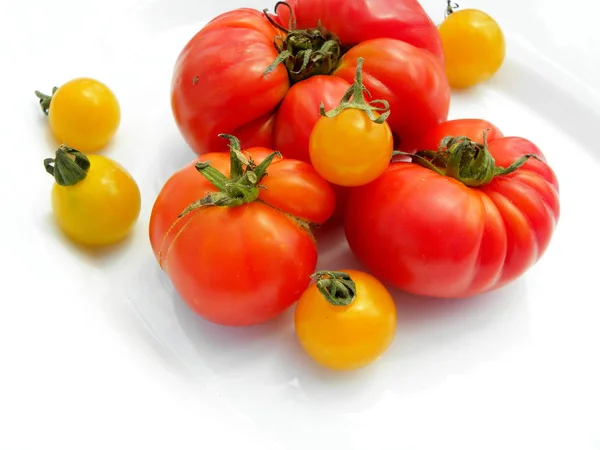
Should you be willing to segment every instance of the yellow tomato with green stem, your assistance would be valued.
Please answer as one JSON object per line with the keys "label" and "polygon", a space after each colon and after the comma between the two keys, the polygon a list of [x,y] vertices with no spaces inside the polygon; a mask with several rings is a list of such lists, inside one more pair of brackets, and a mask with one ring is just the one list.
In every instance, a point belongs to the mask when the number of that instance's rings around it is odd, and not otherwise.
{"label": "yellow tomato with green stem", "polygon": [[446,72],[450,86],[457,88],[467,88],[487,80],[493,76],[500,68],[505,58],[505,41],[503,33],[497,22],[489,15],[482,11],[474,9],[467,9],[454,11],[452,1],[448,0],[447,18],[440,24],[439,28],[446,64]]}
{"label": "yellow tomato with green stem", "polygon": [[336,370],[351,370],[363,367],[373,362],[381,356],[391,344],[395,335],[397,319],[395,304],[391,295],[382,283],[371,275],[354,269],[340,272],[321,271],[313,275],[316,281],[308,287],[299,300],[295,310],[295,330],[301,344],[310,357],[323,366]]}
{"label": "yellow tomato with green stem", "polygon": [[38,91],[34,92],[40,101],[41,108],[48,117],[51,131],[57,141],[85,153],[97,151],[105,147],[114,136],[120,123],[120,106],[113,92],[104,84],[97,80],[90,78],[76,78],[60,86],[54,88],[51,95],[46,95]]}
{"label": "yellow tomato with green stem", "polygon": [[91,246],[98,246],[114,244],[127,236],[137,220],[141,205],[141,196],[137,183],[123,167],[113,160],[101,155],[86,155],[62,144],[56,152],[55,157],[44,160],[45,170],[55,178],[51,196],[53,213],[59,227],[69,238],[78,243]]}
{"label": "yellow tomato with green stem", "polygon": [[349,187],[367,184],[383,173],[390,163],[393,151],[393,135],[386,120],[390,113],[388,101],[374,100],[369,103],[365,98],[366,89],[362,81],[363,58],[358,58],[354,84],[348,90],[338,106],[327,113],[321,103],[321,115],[314,127],[309,138],[309,154],[312,165],[319,174],[328,181],[336,185]]}

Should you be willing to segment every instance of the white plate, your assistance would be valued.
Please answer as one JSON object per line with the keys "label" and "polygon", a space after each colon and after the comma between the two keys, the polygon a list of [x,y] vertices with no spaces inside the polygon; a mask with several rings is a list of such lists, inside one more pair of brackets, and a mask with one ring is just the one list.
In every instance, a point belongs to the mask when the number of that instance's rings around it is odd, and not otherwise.
{"label": "white plate", "polygon": [[[185,448],[220,449],[235,445],[245,448],[288,450],[337,448],[352,449],[502,449],[600,449],[600,349],[600,297],[597,286],[600,267],[599,148],[597,134],[600,117],[600,39],[594,29],[600,6],[581,0],[504,2],[485,0],[462,2],[461,6],[486,9],[502,24],[508,40],[508,57],[501,71],[489,83],[453,97],[451,117],[483,117],[497,124],[506,134],[526,136],[540,146],[556,171],[560,183],[562,215],[552,243],[543,259],[520,280],[499,291],[463,302],[438,303],[425,310],[406,298],[399,305],[399,329],[394,345],[381,360],[364,371],[342,375],[318,369],[304,355],[294,337],[290,313],[266,325],[249,329],[224,329],[199,320],[179,301],[153,258],[147,240],[147,221],[154,198],[169,175],[194,157],[176,130],[169,107],[169,83],[174,60],[184,44],[211,16],[242,4],[233,0],[208,5],[198,0],[110,0],[94,3],[71,0],[37,1],[1,4],[2,98],[3,169],[0,178],[2,184],[3,288],[0,311],[0,441],[0,449]],[[48,196],[51,184],[40,163],[53,150],[46,125],[33,95],[33,89],[44,90],[79,75],[96,76],[114,89],[121,103],[123,116],[117,138],[105,154],[123,163],[139,182],[143,196],[143,211],[133,237],[116,250],[99,254],[82,254],[62,238],[51,221]],[[435,19],[441,20],[445,2],[430,0],[422,2]],[[348,257],[343,245],[322,256],[322,264]],[[274,6],[254,0],[243,3],[261,8]]]}

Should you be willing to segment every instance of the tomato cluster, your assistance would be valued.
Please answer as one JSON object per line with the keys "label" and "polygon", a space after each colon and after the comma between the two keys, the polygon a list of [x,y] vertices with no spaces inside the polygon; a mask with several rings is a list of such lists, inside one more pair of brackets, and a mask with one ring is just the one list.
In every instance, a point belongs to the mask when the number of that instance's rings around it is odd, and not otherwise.
{"label": "tomato cluster", "polygon": [[[437,28],[416,0],[329,0],[292,0],[278,3],[273,13],[242,8],[215,17],[192,38],[179,55],[173,74],[171,104],[176,123],[198,158],[169,178],[155,202],[150,223],[150,240],[157,260],[189,307],[209,321],[227,325],[252,325],[273,318],[297,301],[295,324],[299,341],[314,360],[333,369],[352,369],[366,365],[383,353],[393,340],[397,310],[384,284],[422,296],[465,297],[499,288],[520,276],[544,254],[559,216],[558,182],[540,150],[527,139],[505,136],[493,123],[479,119],[448,119],[451,87],[464,88],[487,80],[499,69],[504,57],[504,39],[497,22],[478,10],[455,11],[448,1],[448,18]],[[368,271],[316,271],[318,253],[312,227],[340,219],[351,250]]]}
{"label": "tomato cluster", "polygon": [[[455,11],[449,0],[447,17],[438,28],[416,0],[291,0],[277,3],[274,12],[242,8],[219,15],[202,28],[181,50],[172,78],[171,105],[175,121],[197,158],[170,176],[155,200],[149,223],[150,243],[157,261],[189,308],[210,322],[231,326],[255,325],[274,318],[296,303],[294,324],[301,345],[316,362],[336,370],[357,369],[377,359],[392,344],[396,328],[396,306],[386,285],[422,296],[452,298],[467,297],[494,290],[522,276],[545,253],[559,217],[558,181],[540,149],[522,137],[506,137],[492,122],[471,118],[447,120],[452,88],[466,88],[491,78],[504,60],[504,38],[497,22],[480,10]],[[74,241],[98,246],[118,242],[128,234],[140,210],[139,189],[129,174],[114,161],[99,155],[84,155],[105,147],[115,133],[121,116],[113,92],[94,79],[76,79],[54,90],[52,97],[36,92],[60,148],[44,164],[55,179],[52,203],[59,227]],[[316,270],[319,253],[313,229],[330,221],[343,228],[349,247],[366,270]]]}

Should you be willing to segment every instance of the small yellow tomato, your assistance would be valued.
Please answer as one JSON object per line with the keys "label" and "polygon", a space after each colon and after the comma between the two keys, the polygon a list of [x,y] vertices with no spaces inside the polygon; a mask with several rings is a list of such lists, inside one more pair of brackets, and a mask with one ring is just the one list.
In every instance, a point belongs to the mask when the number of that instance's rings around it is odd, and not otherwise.
{"label": "small yellow tomato", "polygon": [[97,246],[113,244],[126,237],[137,220],[141,205],[141,197],[137,183],[123,167],[111,159],[100,155],[85,155],[69,147],[61,146],[57,151],[54,159],[50,158],[44,161],[46,169],[55,179],[51,195],[53,214],[60,229],[72,240],[83,245]]}
{"label": "small yellow tomato", "polygon": [[497,22],[487,14],[481,11],[473,9],[466,9],[453,12],[443,21],[439,27],[446,63],[446,71],[449,83],[454,88],[467,88],[482,82],[493,76],[501,66],[505,57],[505,42],[503,33]]}
{"label": "small yellow tomato", "polygon": [[[382,174],[389,165],[393,152],[393,136],[390,128],[385,120],[389,114],[387,102],[381,101],[367,103],[363,93],[362,72],[363,58],[358,58],[355,82],[338,107],[329,112],[321,111],[322,117],[319,118],[312,131],[309,140],[309,154],[312,165],[319,174],[328,181],[336,185],[350,187],[364,185],[374,180]],[[372,106],[377,102],[382,107]],[[387,111],[381,114],[376,111]]]}
{"label": "small yellow tomato", "polygon": [[351,270],[340,272],[318,272],[313,276],[318,280],[309,286],[298,301],[295,312],[295,330],[301,344],[310,357],[325,367],[336,370],[351,370],[363,367],[371,363],[381,356],[391,344],[395,335],[397,319],[395,304],[390,294],[380,281],[367,273]]}
{"label": "small yellow tomato", "polygon": [[85,153],[97,151],[106,146],[113,137],[117,130],[120,122],[120,109],[119,104],[113,92],[104,84],[94,79],[88,78],[76,78],[53,90],[52,96],[48,96],[36,91],[38,97],[43,110],[48,116],[50,128],[56,140],[61,143]]}

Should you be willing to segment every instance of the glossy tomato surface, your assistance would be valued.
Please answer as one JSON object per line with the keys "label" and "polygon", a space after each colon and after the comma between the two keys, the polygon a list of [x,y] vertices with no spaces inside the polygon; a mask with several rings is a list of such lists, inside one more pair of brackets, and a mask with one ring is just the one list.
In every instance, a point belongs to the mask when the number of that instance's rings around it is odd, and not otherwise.
{"label": "glossy tomato surface", "polygon": [[386,172],[373,183],[352,190],[346,210],[345,231],[352,251],[374,274],[396,287],[415,294],[438,297],[466,297],[501,287],[519,277],[544,254],[558,220],[560,211],[557,179],[538,148],[528,140],[517,137],[506,137],[490,141],[489,150],[499,166],[506,167],[525,154],[536,154],[542,160],[530,159],[519,169],[507,175],[497,176],[488,184],[477,188],[469,187],[453,178],[447,177],[413,163],[403,162],[392,163]]}
{"label": "glossy tomato surface", "polygon": [[309,286],[298,302],[295,312],[295,330],[301,344],[310,357],[323,366],[336,370],[354,370],[365,366],[375,361],[386,351],[393,341],[395,334],[397,321],[395,304],[391,295],[382,283],[368,273],[352,270],[344,270],[345,274],[349,275],[356,285],[356,296],[349,305],[333,305],[326,300],[314,283]]}
{"label": "glossy tomato surface", "polygon": [[450,85],[456,88],[468,88],[491,78],[501,66],[505,57],[505,41],[503,33],[497,22],[488,14],[482,11],[474,9],[465,9],[453,12],[443,21],[439,28],[446,64],[446,70]]}
{"label": "glossy tomato surface", "polygon": [[475,142],[482,144],[484,143],[484,132],[487,142],[503,137],[503,134],[497,126],[487,120],[475,118],[463,118],[445,121],[435,125],[418,140],[414,150],[437,150],[443,139],[449,136],[465,136]]}
{"label": "glossy tomato surface", "polygon": [[271,146],[271,136],[275,110],[285,95],[289,87],[287,70],[280,64],[266,78],[262,73],[279,56],[273,41],[281,34],[260,11],[244,8],[224,13],[211,21],[189,41],[179,56],[173,74],[171,90],[171,105],[175,119],[183,136],[192,149],[198,154],[227,149],[226,142],[218,137],[218,133],[228,133],[237,136],[247,148],[257,146]]}
{"label": "glossy tomato surface", "polygon": [[102,155],[93,154],[88,156],[90,167],[84,179],[71,186],[62,186],[56,183],[53,186],[51,196],[53,214],[58,226],[69,238],[78,243],[90,246],[100,246],[114,244],[122,240],[130,233],[138,218],[141,206],[141,195],[137,183],[125,168],[115,161]]}

